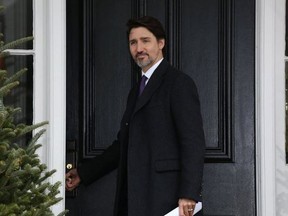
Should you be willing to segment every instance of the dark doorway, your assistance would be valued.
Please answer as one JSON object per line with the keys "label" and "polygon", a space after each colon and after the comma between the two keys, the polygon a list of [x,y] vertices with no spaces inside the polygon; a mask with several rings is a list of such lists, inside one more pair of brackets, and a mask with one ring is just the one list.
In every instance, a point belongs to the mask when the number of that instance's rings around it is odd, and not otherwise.
{"label": "dark doorway", "polygon": [[[167,43],[168,52],[166,57],[172,64],[191,76],[195,81],[200,95],[206,140],[206,160],[204,176],[203,200],[205,215],[225,216],[238,215],[256,215],[255,170],[255,142],[254,77],[255,71],[254,67],[255,7],[255,2],[248,0],[237,1],[233,0],[160,0],[156,1],[148,0],[101,0],[68,0],[67,5],[67,164],[75,166],[82,161],[98,155],[113,141],[116,136],[121,118],[125,108],[128,91],[137,81],[136,69],[131,62],[128,49],[125,24],[129,18],[145,15],[155,16],[164,24],[168,37]],[[115,172],[113,172],[87,187],[81,186],[75,193],[66,193],[66,207],[70,210],[70,214],[79,216],[112,215],[115,189]]]}

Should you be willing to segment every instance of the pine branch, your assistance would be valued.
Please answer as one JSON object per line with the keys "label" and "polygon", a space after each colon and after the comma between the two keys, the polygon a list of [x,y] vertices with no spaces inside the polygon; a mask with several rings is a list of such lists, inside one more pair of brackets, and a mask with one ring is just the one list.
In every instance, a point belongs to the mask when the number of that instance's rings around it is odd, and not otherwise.
{"label": "pine branch", "polygon": [[14,48],[19,45],[23,44],[29,41],[33,40],[33,36],[28,36],[30,37],[25,37],[11,42],[4,45],[0,47],[0,52],[4,52],[2,51],[9,49]]}
{"label": "pine branch", "polygon": [[10,55],[11,54],[7,51],[2,51],[0,54],[0,58],[4,58]]}
{"label": "pine branch", "polygon": [[53,172],[46,172],[43,177],[42,177],[35,183],[39,184],[47,179],[53,175],[56,171],[55,169]]}
{"label": "pine branch", "polygon": [[19,79],[22,75],[28,71],[28,70],[29,69],[25,68],[17,72],[9,78],[5,80],[4,85],[6,85],[15,81],[19,80]]}
{"label": "pine branch", "polygon": [[5,70],[1,70],[0,68],[0,83],[2,83],[2,81],[6,79],[7,75],[7,71]]}
{"label": "pine branch", "polygon": [[5,6],[1,5],[0,8],[0,14],[5,8]]}
{"label": "pine branch", "polygon": [[7,118],[9,114],[6,110],[5,111],[4,104],[1,102],[4,101],[0,99],[0,126],[1,128]]}
{"label": "pine branch", "polygon": [[29,155],[34,154],[36,150],[40,147],[42,146],[40,144],[36,145],[36,143],[41,136],[45,133],[46,129],[43,129],[41,130],[33,136],[33,137],[30,141],[27,148],[26,149],[27,154]]}
{"label": "pine branch", "polygon": [[19,85],[19,81],[14,81],[16,82],[10,83],[0,88],[0,96],[2,96],[2,97],[6,95],[6,94],[10,92],[10,90],[18,85]]}
{"label": "pine branch", "polygon": [[48,121],[44,121],[33,125],[27,126],[20,131],[18,135],[19,136],[21,136],[30,132],[34,130],[47,124],[48,124]]}
{"label": "pine branch", "polygon": [[[21,112],[21,108],[19,108],[5,107],[3,103],[3,110],[0,109],[0,127],[5,128],[15,128],[15,125],[13,123],[13,116],[18,113]],[[1,102],[3,102],[0,98],[0,108],[1,106]]]}
{"label": "pine branch", "polygon": [[57,216],[66,216],[64,215],[68,214],[69,210],[64,210],[64,211],[58,214]]}

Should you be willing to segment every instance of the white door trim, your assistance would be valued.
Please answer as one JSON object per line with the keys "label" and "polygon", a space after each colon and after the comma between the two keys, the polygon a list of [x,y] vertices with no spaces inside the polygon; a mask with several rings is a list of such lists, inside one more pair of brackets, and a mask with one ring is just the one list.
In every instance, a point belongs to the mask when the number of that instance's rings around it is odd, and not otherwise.
{"label": "white door trim", "polygon": [[285,0],[256,0],[256,84],[256,138],[256,182],[257,204],[257,215],[266,216],[275,216],[280,204],[276,201],[277,197],[276,193],[277,181],[277,177],[276,170],[279,170],[278,163],[276,159],[277,151],[276,153],[277,146],[281,146],[282,152],[284,147],[283,140],[285,141],[283,130],[283,121],[285,124],[285,114],[284,110],[285,104],[285,85],[282,83],[286,81],[283,76],[284,72],[284,61],[285,33],[285,5]]}
{"label": "white door trim", "polygon": [[256,180],[257,202],[257,214],[263,216],[274,216],[276,211],[275,206],[275,130],[274,132],[275,124],[275,117],[274,119],[275,107],[273,102],[272,102],[275,96],[275,77],[274,72],[275,64],[274,60],[275,52],[275,35],[274,31],[275,19],[275,0],[258,0],[256,3],[256,78],[256,102],[255,100],[256,108]]}
{"label": "white door trim", "polygon": [[276,187],[275,191],[276,199],[276,216],[286,216],[288,211],[288,206],[286,202],[288,198],[288,186],[287,182],[288,178],[288,167],[286,163],[285,135],[285,117],[286,119],[285,112],[285,42],[286,4],[285,0],[276,0],[275,21],[275,26],[274,30],[275,34],[275,68],[274,72],[275,76],[275,138],[275,161],[276,165],[275,170],[275,177]]}
{"label": "white door trim", "polygon": [[48,120],[47,133],[41,138],[40,142],[44,145],[38,152],[42,162],[47,164],[49,170],[56,169],[57,171],[50,180],[53,184],[57,181],[62,181],[62,186],[60,189],[60,196],[64,198],[60,203],[52,207],[53,212],[57,214],[65,208],[65,185],[66,129],[66,0],[33,0],[34,26],[34,49],[35,53],[34,64],[34,123],[38,122]]}

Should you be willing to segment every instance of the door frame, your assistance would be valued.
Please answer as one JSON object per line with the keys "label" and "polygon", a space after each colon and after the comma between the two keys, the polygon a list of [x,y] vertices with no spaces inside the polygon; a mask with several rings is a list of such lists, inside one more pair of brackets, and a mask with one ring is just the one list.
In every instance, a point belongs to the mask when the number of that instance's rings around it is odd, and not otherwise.
{"label": "door frame", "polygon": [[33,22],[34,50],[33,103],[33,122],[35,123],[48,120],[50,124],[46,127],[47,131],[38,141],[43,145],[37,152],[42,162],[46,164],[49,170],[56,169],[57,171],[49,180],[52,184],[58,181],[62,182],[59,196],[64,198],[62,201],[52,207],[52,211],[56,215],[65,209],[65,179],[66,147],[66,0],[33,0]]}
{"label": "door frame", "polygon": [[[285,0],[256,0],[256,41],[255,46],[256,52],[255,65],[256,77],[255,81],[256,107],[256,183],[257,215],[267,216],[276,215],[276,209],[280,205],[276,203],[277,187],[277,179],[279,175],[276,170],[287,168],[286,166],[279,167],[283,162],[275,159],[280,154],[284,154],[283,148],[285,141],[285,108],[284,57],[285,37],[285,10]],[[42,139],[43,147],[39,153],[40,157],[49,167],[57,170],[52,179],[53,182],[60,180],[64,185],[65,179],[65,174],[66,142],[65,138],[66,130],[66,58],[65,54],[66,50],[66,0],[45,0],[41,1],[34,1],[34,34],[35,38],[34,47],[35,53],[34,104],[34,122],[45,120],[49,120],[48,132]],[[55,213],[65,208],[65,200],[63,200],[56,206],[52,208]],[[65,189],[62,185],[60,195],[65,198]],[[276,150],[275,146],[280,150],[279,154]],[[274,99],[275,103],[270,102]]]}
{"label": "door frame", "polygon": [[256,77],[255,81],[256,93],[256,168],[256,183],[257,215],[268,216],[281,215],[278,209],[287,209],[279,199],[279,194],[285,192],[288,194],[287,188],[280,188],[283,190],[280,192],[279,187],[281,187],[281,179],[288,177],[284,170],[288,170],[285,161],[285,69],[285,61],[284,57],[285,51],[285,0],[256,0],[256,64]]}

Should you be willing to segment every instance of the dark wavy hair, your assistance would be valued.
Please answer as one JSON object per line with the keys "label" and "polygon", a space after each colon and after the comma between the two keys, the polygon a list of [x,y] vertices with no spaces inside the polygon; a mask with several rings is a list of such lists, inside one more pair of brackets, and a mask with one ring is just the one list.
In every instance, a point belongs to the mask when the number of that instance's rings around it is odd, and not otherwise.
{"label": "dark wavy hair", "polygon": [[[148,29],[156,38],[157,40],[164,39],[166,42],[166,34],[164,29],[160,21],[153,17],[149,16],[144,16],[136,19],[132,19],[128,20],[127,25],[127,36],[129,39],[129,36],[131,29],[139,27],[144,27]],[[165,45],[162,50],[163,53],[163,57],[165,54]]]}

